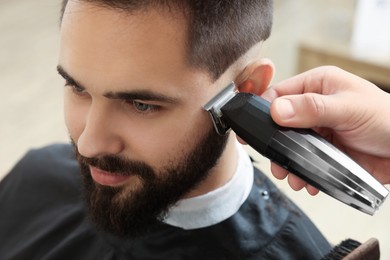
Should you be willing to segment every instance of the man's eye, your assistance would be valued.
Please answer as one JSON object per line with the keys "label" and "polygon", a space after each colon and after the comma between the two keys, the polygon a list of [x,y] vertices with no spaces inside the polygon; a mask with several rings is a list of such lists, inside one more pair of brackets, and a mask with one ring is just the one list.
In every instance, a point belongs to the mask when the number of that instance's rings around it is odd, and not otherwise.
{"label": "man's eye", "polygon": [[137,112],[144,113],[154,112],[158,110],[160,106],[148,104],[133,100],[132,102],[133,106]]}
{"label": "man's eye", "polygon": [[86,93],[85,90],[81,87],[80,87],[69,81],[66,81],[65,84],[66,87],[70,87],[73,93],[77,95],[84,95]]}
{"label": "man's eye", "polygon": [[85,92],[84,89],[77,86],[71,86],[74,93],[75,92],[77,94],[81,94]]}

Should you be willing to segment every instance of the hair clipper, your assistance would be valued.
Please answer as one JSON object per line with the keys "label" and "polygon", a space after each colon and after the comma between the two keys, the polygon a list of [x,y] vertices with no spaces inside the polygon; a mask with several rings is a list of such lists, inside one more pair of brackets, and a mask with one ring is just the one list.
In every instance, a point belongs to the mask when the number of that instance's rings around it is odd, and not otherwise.
{"label": "hair clipper", "polygon": [[368,214],[373,215],[388,195],[388,190],[371,175],[341,151],[310,129],[297,129],[281,127],[274,122],[270,115],[270,103],[260,97],[250,93],[238,92],[233,82],[207,103],[204,107],[210,114],[216,130],[220,135],[224,135],[231,129],[258,152],[301,178],[313,186],[342,202]]}

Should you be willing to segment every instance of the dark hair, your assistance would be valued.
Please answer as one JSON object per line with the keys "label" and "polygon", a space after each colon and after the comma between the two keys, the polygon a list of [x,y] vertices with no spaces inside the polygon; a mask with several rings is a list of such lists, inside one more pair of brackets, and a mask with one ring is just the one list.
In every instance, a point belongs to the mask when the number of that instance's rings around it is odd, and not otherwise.
{"label": "dark hair", "polygon": [[[232,64],[257,43],[265,40],[269,37],[272,25],[273,0],[82,0],[106,7],[120,9],[127,11],[134,11],[156,7],[163,8],[170,10],[182,10],[187,20],[188,36],[187,40],[188,54],[190,65],[196,68],[204,69],[212,76],[214,80],[218,79],[228,68]],[[63,0],[62,11],[62,16],[68,0]]]}

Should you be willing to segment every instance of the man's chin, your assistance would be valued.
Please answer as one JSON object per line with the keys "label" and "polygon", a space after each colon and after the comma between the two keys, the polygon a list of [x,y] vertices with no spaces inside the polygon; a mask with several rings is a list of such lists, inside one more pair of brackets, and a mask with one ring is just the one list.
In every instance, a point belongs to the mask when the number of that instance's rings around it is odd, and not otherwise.
{"label": "man's chin", "polygon": [[127,187],[123,186],[117,187],[104,186],[94,183],[86,185],[91,188],[85,190],[85,196],[88,204],[89,214],[91,220],[99,230],[124,238],[136,238],[144,235],[150,231],[162,218],[160,212],[152,211],[148,210],[148,206],[137,196],[137,192],[129,192]]}

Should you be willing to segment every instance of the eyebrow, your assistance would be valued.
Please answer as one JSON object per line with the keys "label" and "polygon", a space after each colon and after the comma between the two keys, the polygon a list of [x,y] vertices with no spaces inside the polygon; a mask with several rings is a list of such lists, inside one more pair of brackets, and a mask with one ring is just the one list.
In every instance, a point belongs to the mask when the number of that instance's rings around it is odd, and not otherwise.
{"label": "eyebrow", "polygon": [[62,66],[58,65],[57,67],[57,71],[67,82],[68,83],[82,89],[85,89],[85,87],[84,87],[71,76],[64,70]]}
{"label": "eyebrow", "polygon": [[157,93],[147,90],[134,90],[136,91],[115,92],[109,92],[103,95],[106,97],[112,99],[133,100],[155,101],[169,103],[175,104],[180,102],[177,98],[171,97]]}
{"label": "eyebrow", "polygon": [[[114,92],[110,91],[102,95],[110,99],[133,100],[153,101],[169,103],[174,104],[180,103],[178,98],[172,97],[158,93],[148,90],[136,90],[132,91],[124,91]],[[82,89],[86,89],[85,88],[66,72],[62,66],[58,65],[57,68],[58,73],[70,84]]]}

